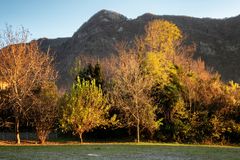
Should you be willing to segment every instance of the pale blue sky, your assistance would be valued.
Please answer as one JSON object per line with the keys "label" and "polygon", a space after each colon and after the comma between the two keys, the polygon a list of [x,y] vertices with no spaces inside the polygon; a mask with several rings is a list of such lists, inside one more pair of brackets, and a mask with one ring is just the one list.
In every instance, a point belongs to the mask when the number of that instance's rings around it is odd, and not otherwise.
{"label": "pale blue sky", "polygon": [[222,18],[240,15],[240,0],[0,0],[0,29],[4,29],[6,24],[12,25],[15,27],[23,26],[28,29],[32,34],[32,38],[37,38],[46,37],[50,38],[63,37],[69,37],[86,21],[99,10],[104,9],[112,10],[120,13],[130,18],[135,18],[147,12],[160,15],[185,15],[195,17],[203,17]]}

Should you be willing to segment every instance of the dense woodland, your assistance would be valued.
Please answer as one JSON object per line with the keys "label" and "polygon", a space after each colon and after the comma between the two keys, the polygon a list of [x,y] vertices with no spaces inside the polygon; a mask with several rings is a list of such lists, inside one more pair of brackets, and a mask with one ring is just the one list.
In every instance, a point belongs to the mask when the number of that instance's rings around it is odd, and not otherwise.
{"label": "dense woodland", "polygon": [[54,130],[63,133],[72,133],[83,142],[86,134],[91,132],[97,135],[104,131],[108,134],[128,133],[118,138],[128,140],[131,136],[136,142],[145,141],[191,143],[240,143],[240,85],[232,81],[226,83],[222,81],[220,75],[207,68],[201,59],[196,60],[192,58],[195,51],[195,45],[188,46],[184,42],[182,32],[173,24],[164,20],[153,20],[145,28],[145,36],[136,37],[134,42],[130,44],[123,42],[116,45],[117,55],[102,59],[98,59],[94,57],[81,57],[76,59],[76,63],[71,71],[74,81],[72,87],[63,93],[56,85],[57,75],[53,62],[53,58],[50,54],[41,52],[36,43],[26,43],[28,33],[24,29],[14,32],[10,27],[1,35],[0,68],[0,125],[1,129],[15,128],[16,136],[16,142],[20,144],[20,134],[21,128],[30,127],[36,132],[40,143],[44,143],[49,133]]}

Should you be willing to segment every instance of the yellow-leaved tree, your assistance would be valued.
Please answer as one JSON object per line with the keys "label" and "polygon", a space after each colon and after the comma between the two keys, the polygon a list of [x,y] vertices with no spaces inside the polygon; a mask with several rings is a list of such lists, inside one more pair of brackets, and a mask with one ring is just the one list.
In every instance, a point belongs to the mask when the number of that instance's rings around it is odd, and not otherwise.
{"label": "yellow-leaved tree", "polygon": [[70,93],[66,94],[64,98],[64,103],[62,113],[63,113],[62,118],[60,122],[62,129],[69,131],[69,130],[74,132],[72,133],[78,135],[82,144],[83,141],[83,134],[95,128],[100,126],[104,126],[115,123],[115,116],[110,117],[109,114],[110,106],[107,101],[106,97],[103,93],[101,87],[97,87],[94,79],[90,81],[81,80],[78,77],[77,83],[72,86]]}
{"label": "yellow-leaved tree", "polygon": [[145,28],[145,34],[144,41],[146,45],[149,50],[155,52],[159,52],[168,54],[172,54],[175,53],[175,48],[177,44],[181,39],[182,38],[182,34],[181,32],[176,25],[168,21],[164,20],[155,20],[148,23]]}

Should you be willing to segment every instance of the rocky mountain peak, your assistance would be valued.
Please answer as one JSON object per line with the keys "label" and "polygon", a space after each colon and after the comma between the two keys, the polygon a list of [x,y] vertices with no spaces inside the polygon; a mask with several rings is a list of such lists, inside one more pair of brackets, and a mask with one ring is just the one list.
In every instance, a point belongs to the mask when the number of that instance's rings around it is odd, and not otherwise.
{"label": "rocky mountain peak", "polygon": [[115,22],[126,21],[127,19],[128,18],[116,12],[108,10],[102,9],[104,10],[101,10],[94,15],[89,19],[88,23],[95,21],[96,22]]}
{"label": "rocky mountain peak", "polygon": [[73,39],[77,39],[81,41],[84,40],[91,35],[94,35],[108,30],[109,31],[116,28],[119,23],[127,22],[128,18],[116,12],[108,10],[101,10],[94,15],[77,30],[78,31],[74,33],[73,38]]}

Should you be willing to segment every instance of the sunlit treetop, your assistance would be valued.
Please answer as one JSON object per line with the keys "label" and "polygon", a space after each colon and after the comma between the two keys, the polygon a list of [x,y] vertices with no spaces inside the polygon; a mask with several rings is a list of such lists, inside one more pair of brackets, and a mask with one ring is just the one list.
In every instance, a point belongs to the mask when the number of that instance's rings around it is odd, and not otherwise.
{"label": "sunlit treetop", "polygon": [[144,40],[147,44],[148,48],[152,51],[154,51],[166,53],[170,54],[174,52],[174,50],[176,43],[180,41],[182,37],[182,33],[181,32],[176,25],[172,23],[165,20],[156,20],[149,22],[149,23],[145,28],[145,32],[146,34]]}

